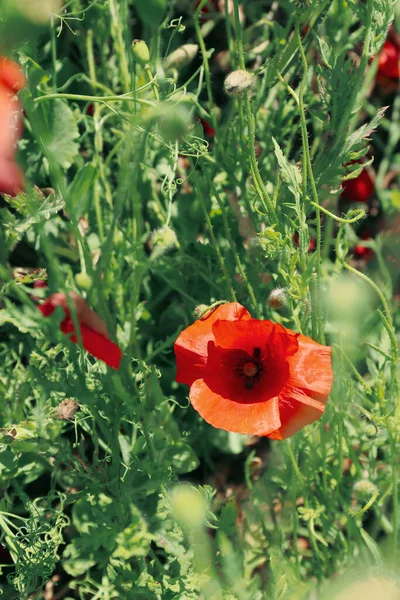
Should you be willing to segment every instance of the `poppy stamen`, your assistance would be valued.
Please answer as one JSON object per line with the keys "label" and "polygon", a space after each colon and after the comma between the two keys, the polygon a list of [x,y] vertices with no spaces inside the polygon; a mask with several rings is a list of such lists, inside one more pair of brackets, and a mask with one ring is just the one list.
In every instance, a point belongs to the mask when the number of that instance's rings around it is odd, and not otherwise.
{"label": "poppy stamen", "polygon": [[254,362],[251,361],[247,362],[243,365],[243,372],[246,377],[253,378],[258,372],[258,367]]}

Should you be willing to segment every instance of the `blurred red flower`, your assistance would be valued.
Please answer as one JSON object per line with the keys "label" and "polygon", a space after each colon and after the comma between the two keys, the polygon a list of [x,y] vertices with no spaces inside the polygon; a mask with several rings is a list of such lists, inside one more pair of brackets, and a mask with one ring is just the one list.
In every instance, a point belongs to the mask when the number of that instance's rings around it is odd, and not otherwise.
{"label": "blurred red flower", "polygon": [[378,66],[378,76],[387,77],[393,79],[399,79],[400,75],[399,65],[400,57],[400,47],[394,43],[390,40],[387,40],[384,44],[379,57]]}
{"label": "blurred red flower", "polygon": [[350,202],[368,202],[374,191],[374,183],[371,178],[367,169],[363,169],[359,176],[353,179],[345,180],[342,184],[343,190],[340,197],[347,200]]}
{"label": "blurred red flower", "polygon": [[[119,369],[122,355],[121,349],[114,343],[110,341],[106,326],[98,314],[91,310],[86,301],[75,293],[71,291],[68,295],[75,307],[77,319],[80,326],[80,332],[84,349],[96,358],[104,362],[109,366],[115,369]],[[68,305],[67,295],[63,293],[55,293],[48,297],[39,307],[40,311],[46,318],[53,314],[57,307],[61,307],[65,313],[65,317],[60,326],[61,331],[65,334],[72,334],[70,337],[71,341],[77,343],[78,341],[73,320]]]}
{"label": "blurred red flower", "polygon": [[202,118],[199,119],[202,126],[203,127],[204,135],[211,138],[214,138],[215,134],[215,131],[213,127],[206,121]]}
{"label": "blurred red flower", "polygon": [[196,321],[179,335],[174,347],[177,360],[177,381],[190,386],[189,398],[193,406],[206,421],[215,427],[234,432],[264,436],[274,439],[284,439],[322,416],[333,382],[333,374],[331,364],[331,349],[270,321],[253,319],[245,308],[237,303],[228,303],[218,307],[211,313]]}
{"label": "blurred red flower", "polygon": [[21,170],[15,162],[16,144],[22,132],[22,122],[21,115],[22,109],[19,101],[15,96],[16,92],[23,88],[26,82],[25,77],[19,66],[9,59],[4,57],[0,57],[0,193],[13,195],[23,189],[23,176]]}

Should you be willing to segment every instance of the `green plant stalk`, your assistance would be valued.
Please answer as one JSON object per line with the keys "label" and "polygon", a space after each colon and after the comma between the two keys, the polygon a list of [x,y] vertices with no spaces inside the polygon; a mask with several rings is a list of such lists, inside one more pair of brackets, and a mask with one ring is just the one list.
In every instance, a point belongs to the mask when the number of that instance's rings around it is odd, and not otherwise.
{"label": "green plant stalk", "polygon": [[[255,144],[256,129],[255,124],[255,118],[252,112],[250,100],[247,94],[244,97],[244,110],[248,131],[249,156],[250,160],[250,168],[255,188],[265,212],[270,215],[271,221],[276,222],[277,220],[274,207],[270,197],[266,189],[259,171],[256,155]],[[241,70],[246,70],[244,55],[242,36],[242,29],[240,21],[238,0],[234,0],[234,6],[235,26],[239,66]]]}
{"label": "green plant stalk", "polygon": [[122,24],[124,22],[119,13],[119,5],[121,1],[117,4],[116,0],[109,0],[109,7],[111,18],[111,33],[114,40],[115,47],[120,59],[120,67],[124,89],[126,93],[131,92],[131,78],[129,70],[129,66],[125,50],[124,37],[123,35]]}
{"label": "green plant stalk", "polygon": [[216,116],[214,108],[214,103],[211,84],[211,79],[210,72],[209,63],[207,55],[207,51],[201,31],[199,20],[200,11],[204,7],[208,0],[201,0],[194,14],[194,25],[198,42],[199,44],[202,55],[206,84],[207,93],[210,106],[210,112],[212,121],[212,125],[216,133],[217,131],[217,123]]}
{"label": "green plant stalk", "polygon": [[249,281],[245,270],[244,269],[231,234],[224,204],[221,199],[215,186],[211,176],[208,177],[211,183],[211,187],[214,195],[222,212],[223,222],[225,231],[231,251],[233,255],[239,272],[247,288],[249,295],[252,307],[258,319],[260,316],[253,288]]}
{"label": "green plant stalk", "polygon": [[232,301],[236,302],[237,300],[235,292],[233,288],[229,274],[226,268],[225,263],[220,250],[208,212],[205,204],[203,199],[202,190],[198,189],[199,193],[198,195],[203,212],[207,225],[212,243],[221,269],[224,275],[230,296]]}
{"label": "green plant stalk", "polygon": [[[299,92],[299,105],[301,129],[302,133],[303,159],[307,166],[308,175],[310,179],[311,188],[314,202],[317,208],[316,217],[316,224],[317,228],[316,237],[316,273],[317,277],[316,286],[316,303],[320,306],[321,288],[321,217],[319,209],[319,200],[312,168],[310,155],[310,151],[308,143],[308,134],[305,116],[304,97],[305,88],[307,83],[307,79],[308,69],[306,57],[304,53],[298,24],[296,27],[296,36],[299,50],[303,67],[303,76]],[[317,314],[317,340],[321,343],[325,343],[325,339],[322,320],[319,308]],[[315,312],[314,306],[311,313]]]}

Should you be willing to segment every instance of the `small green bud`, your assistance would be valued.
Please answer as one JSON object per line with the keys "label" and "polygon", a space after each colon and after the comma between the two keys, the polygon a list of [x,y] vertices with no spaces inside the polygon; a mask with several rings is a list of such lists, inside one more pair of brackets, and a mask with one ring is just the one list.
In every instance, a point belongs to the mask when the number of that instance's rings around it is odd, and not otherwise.
{"label": "small green bud", "polygon": [[197,489],[188,484],[179,484],[172,491],[169,498],[171,511],[176,520],[184,527],[191,530],[199,528],[202,524],[206,513],[207,507],[204,497]]}
{"label": "small green bud", "polygon": [[86,273],[81,272],[75,275],[75,279],[76,283],[80,289],[87,291],[91,289],[92,285],[92,278]]}
{"label": "small green bud", "polygon": [[229,74],[226,78],[224,83],[224,87],[225,91],[228,95],[235,96],[241,96],[249,92],[254,88],[255,78],[253,74],[247,71],[243,70],[236,70]]}
{"label": "small green bud", "polygon": [[150,59],[150,55],[148,47],[145,41],[139,39],[135,39],[132,43],[132,47],[133,55],[135,60],[139,65],[144,66],[148,64]]}

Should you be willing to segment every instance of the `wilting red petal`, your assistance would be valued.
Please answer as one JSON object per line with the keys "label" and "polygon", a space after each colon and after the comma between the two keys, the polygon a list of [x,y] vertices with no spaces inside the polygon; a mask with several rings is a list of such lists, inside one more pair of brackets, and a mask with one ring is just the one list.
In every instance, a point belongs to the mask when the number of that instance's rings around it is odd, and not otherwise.
{"label": "wilting red petal", "polygon": [[202,377],[203,370],[207,362],[208,350],[207,351],[208,342],[214,339],[212,331],[212,327],[217,319],[223,319],[229,321],[247,320],[251,318],[247,310],[237,302],[223,304],[219,306],[212,312],[201,319],[196,321],[182,332],[177,339],[174,345],[174,349],[177,360],[177,370],[176,381],[190,385],[197,379]]}
{"label": "wilting red petal", "polygon": [[212,329],[216,345],[226,349],[235,348],[243,350],[251,356],[255,348],[260,348],[263,359],[268,360],[270,356],[279,357],[283,359],[294,354],[298,348],[297,338],[298,334],[285,329],[282,325],[273,323],[267,320],[250,319],[237,322],[231,322],[223,320],[217,320],[213,325]]}
{"label": "wilting red petal", "polygon": [[206,121],[202,118],[200,118],[200,122],[203,128],[204,134],[209,137],[212,138],[216,137],[215,136],[215,131],[213,127]]}
{"label": "wilting red petal", "polygon": [[400,48],[395,45],[391,40],[387,40],[383,46],[379,59],[378,66],[378,74],[387,77],[394,79],[399,79],[400,75],[399,65],[400,55]]}
{"label": "wilting red petal", "polygon": [[331,347],[324,346],[305,336],[299,334],[298,341],[298,352],[287,359],[290,371],[289,384],[294,388],[299,388],[307,393],[312,397],[321,400],[326,399],[330,393],[333,382],[333,373],[331,363]]}
{"label": "wilting red petal", "polygon": [[[117,345],[106,338],[83,323],[80,323],[80,330],[83,347],[89,354],[102,361],[112,368],[119,369],[122,356],[122,351]],[[75,328],[72,319],[65,319],[61,325],[61,330],[66,334],[73,333],[70,338],[73,343],[78,343],[78,337],[75,333]]]}
{"label": "wilting red petal", "polygon": [[24,74],[22,70],[19,65],[14,62],[6,57],[0,57],[0,83],[7,87],[10,91],[15,93],[21,90],[26,84],[26,79]]}
{"label": "wilting red petal", "polygon": [[190,389],[189,397],[193,407],[212,426],[233,432],[265,436],[274,431],[278,430],[281,424],[279,416],[278,398],[272,398],[265,402],[248,402],[244,403],[234,402],[217,394],[209,388],[205,381],[199,379],[193,383]]}
{"label": "wilting red petal", "polygon": [[[80,326],[83,347],[96,358],[100,359],[114,369],[118,369],[121,362],[122,352],[118,346],[109,340],[109,336],[107,331],[105,325],[99,315],[90,309],[86,301],[77,294],[73,292],[69,292],[69,298],[73,302],[76,312],[76,316]],[[65,334],[72,333],[71,340],[76,343],[79,339],[75,333],[75,329],[73,321],[70,314],[67,295],[63,293],[55,293],[48,297],[39,307],[39,309],[45,317],[51,316],[57,307],[61,307],[64,311],[66,317],[61,323],[60,328]]]}

